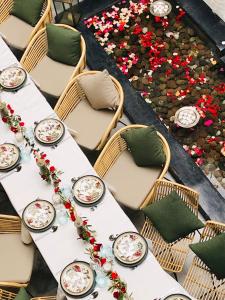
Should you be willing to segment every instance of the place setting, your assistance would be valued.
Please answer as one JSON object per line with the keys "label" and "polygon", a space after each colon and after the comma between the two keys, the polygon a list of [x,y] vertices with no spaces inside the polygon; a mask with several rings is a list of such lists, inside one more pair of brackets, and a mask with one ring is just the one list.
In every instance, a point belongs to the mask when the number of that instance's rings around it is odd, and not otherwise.
{"label": "place setting", "polygon": [[[4,144],[0,144],[0,180],[4,179],[6,177],[15,172],[19,172],[22,168],[21,164],[20,166],[21,156],[21,152],[19,148],[15,145],[11,143],[2,143]],[[1,175],[2,172],[2,177]]]}
{"label": "place setting", "polygon": [[25,86],[27,79],[27,75],[26,71],[22,68],[16,65],[12,65],[4,69],[0,72],[0,87],[3,91],[10,92],[16,92],[20,89]]}
{"label": "place setting", "polygon": [[106,190],[104,182],[98,177],[94,175],[84,175],[84,176],[76,178],[72,178],[71,180],[73,184],[72,189],[72,193],[74,201],[79,205],[85,207],[90,207],[92,211],[94,211],[102,200],[103,200],[104,196]]}

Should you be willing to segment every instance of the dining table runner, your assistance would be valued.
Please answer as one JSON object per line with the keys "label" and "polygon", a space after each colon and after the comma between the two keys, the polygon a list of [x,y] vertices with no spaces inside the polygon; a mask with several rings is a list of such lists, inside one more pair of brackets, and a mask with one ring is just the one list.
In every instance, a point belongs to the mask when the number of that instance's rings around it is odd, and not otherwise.
{"label": "dining table runner", "polygon": [[[78,235],[73,223],[69,221],[59,226],[57,231],[53,232],[50,230],[40,233],[31,233],[32,238],[42,255],[56,280],[59,282],[61,273],[65,266],[75,260],[82,260],[90,262],[90,258],[85,252],[85,245],[83,241],[78,239]],[[186,293],[179,283],[163,270],[149,249],[147,257],[144,262],[134,269],[123,267],[115,261],[113,267],[127,284],[128,293],[132,293],[134,300],[151,300],[165,296],[171,291],[179,293]],[[41,180],[38,167],[32,157],[29,159],[23,160],[21,164],[22,168],[20,172],[0,173],[0,181],[19,216],[21,216],[24,209],[28,204],[38,198],[47,200],[52,202],[53,191],[52,186]],[[108,236],[130,231],[137,231],[135,227],[107,189],[102,202],[98,204],[96,209],[77,206],[78,215],[86,217],[97,233],[97,240],[105,245],[113,246]],[[61,176],[63,185],[69,189],[72,184],[71,179],[75,177],[79,177],[83,175],[96,174],[90,163],[68,131],[66,129],[66,133],[60,143],[55,148],[38,145],[47,155],[53,165],[64,172]],[[23,88],[14,93],[2,91],[0,96],[2,100],[10,104],[25,123],[26,127],[33,127],[34,123],[49,117],[57,117],[54,112],[36,86],[28,74],[28,78]],[[13,64],[19,64],[15,57],[4,41],[0,37],[0,70]],[[0,122],[0,144],[7,142],[17,144],[14,135],[3,122]],[[105,288],[99,289],[98,300],[102,300],[113,299],[113,295]],[[121,177],[126,176],[121,169]]]}

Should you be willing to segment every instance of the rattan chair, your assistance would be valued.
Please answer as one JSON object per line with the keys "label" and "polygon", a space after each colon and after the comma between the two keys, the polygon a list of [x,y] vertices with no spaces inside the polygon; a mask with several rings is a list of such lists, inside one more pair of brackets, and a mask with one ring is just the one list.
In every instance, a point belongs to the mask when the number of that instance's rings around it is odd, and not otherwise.
{"label": "rattan chair", "polygon": [[[195,233],[191,233],[186,237],[172,243],[167,243],[161,236],[147,217],[140,233],[144,236],[144,237],[151,240],[153,249],[152,251],[162,268],[170,272],[177,273],[182,271],[189,249],[189,245],[193,240]],[[197,217],[198,214],[198,204],[199,194],[195,191],[185,186],[172,182],[165,180],[157,180],[148,201],[145,205],[158,201],[173,191],[176,191],[182,199],[191,210]]]}
{"label": "rattan chair", "polygon": [[[225,300],[225,279],[218,280],[215,275],[211,273],[208,267],[196,256],[195,256],[193,260],[192,264],[185,279],[183,286],[188,291],[190,295],[197,299],[202,300]],[[206,241],[212,238],[221,233],[225,233],[225,224],[220,223],[213,221],[207,221],[204,229],[201,235],[200,243]]]}
{"label": "rattan chair", "polygon": [[[51,0],[45,0],[43,6],[40,19],[37,24],[33,27],[26,23],[11,15],[10,16],[10,12],[13,6],[14,0],[1,0],[0,5],[0,31],[8,44],[13,47],[22,51],[24,51],[33,37],[40,29],[45,27],[46,23],[50,23],[52,19],[51,8]],[[22,34],[25,25],[25,30],[23,35]],[[1,25],[4,24],[4,26]]]}
{"label": "rattan chair", "polygon": [[[11,300],[15,299],[15,298],[17,294],[12,292],[10,292],[6,290],[0,289],[0,300]],[[54,296],[46,296],[44,297],[36,297],[30,299],[32,300],[56,300],[56,297]]]}
{"label": "rattan chair", "polygon": [[[55,98],[59,98],[63,91],[66,87],[71,79],[78,74],[82,72],[86,64],[86,47],[85,42],[83,37],[81,35],[81,55],[79,60],[76,66],[69,66],[62,63],[57,62],[51,59],[47,55],[48,49],[48,45],[46,27],[37,32],[31,41],[23,55],[20,62],[23,68],[25,68],[41,91]],[[63,24],[54,24],[57,26],[65,28],[69,30],[77,31],[77,30],[67,25]]]}
{"label": "rattan chair", "polygon": [[[122,116],[123,112],[124,93],[120,84],[114,77],[110,76],[119,94],[119,104],[115,111],[103,110],[96,110],[92,108],[87,99],[83,90],[79,87],[78,80],[80,77],[94,75],[100,71],[87,71],[89,72],[84,72],[75,77],[68,85],[66,89],[58,101],[54,109],[60,119],[64,121],[68,126],[72,135],[74,135],[78,143],[85,148],[92,150],[101,150],[106,143],[112,129],[116,127],[117,123]],[[70,119],[72,124],[71,124],[67,117],[71,114]],[[100,86],[95,88],[101,88]],[[73,112],[74,116],[71,113]]]}
{"label": "rattan chair", "polygon": [[[4,215],[0,215],[0,247],[1,251],[0,260],[0,286],[25,287],[28,285],[29,281],[32,271],[34,255],[34,249],[33,245],[24,245],[21,240],[21,222],[19,217],[13,216]],[[0,296],[1,299],[1,293]]]}
{"label": "rattan chair", "polygon": [[118,202],[132,209],[136,210],[141,208],[147,204],[151,198],[152,189],[156,180],[163,178],[169,167],[171,155],[169,146],[165,138],[158,132],[157,133],[162,143],[164,152],[166,157],[165,163],[163,167],[154,168],[138,167],[135,163],[128,149],[125,141],[121,136],[122,133],[131,128],[143,128],[148,126],[135,124],[124,127],[116,132],[109,140],[95,163],[94,168],[99,176],[105,180],[114,191],[114,196]]}

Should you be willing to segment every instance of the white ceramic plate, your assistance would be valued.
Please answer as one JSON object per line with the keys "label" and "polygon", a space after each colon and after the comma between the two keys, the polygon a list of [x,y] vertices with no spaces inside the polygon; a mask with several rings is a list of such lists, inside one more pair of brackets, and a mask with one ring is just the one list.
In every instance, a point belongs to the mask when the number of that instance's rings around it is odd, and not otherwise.
{"label": "white ceramic plate", "polygon": [[162,17],[166,16],[171,12],[172,8],[171,4],[169,2],[162,0],[158,0],[151,3],[150,8],[150,13],[155,16]]}
{"label": "white ceramic plate", "polygon": [[118,261],[125,265],[130,266],[132,266],[140,264],[145,258],[147,254],[148,249],[147,244],[144,238],[139,234],[135,232],[125,232],[117,237],[114,242],[113,247],[113,251],[114,255]]}
{"label": "white ceramic plate", "polygon": [[95,204],[101,200],[105,192],[105,186],[103,182],[99,177],[92,175],[85,175],[87,176],[80,177],[74,184],[72,190],[75,200],[82,205],[85,205],[90,206]]}
{"label": "white ceramic plate", "polygon": [[15,167],[19,161],[20,159],[20,151],[18,147],[16,145],[8,143],[6,143],[0,145],[0,171],[7,171]]}
{"label": "white ceramic plate", "polygon": [[27,76],[25,70],[19,67],[11,67],[4,69],[0,74],[0,84],[3,88],[8,89],[17,89],[23,85],[25,81]]}
{"label": "white ceramic plate", "polygon": [[58,120],[53,118],[48,118],[50,119],[45,119],[39,122],[36,126],[34,132],[35,137],[39,142],[47,145],[51,145],[56,143],[60,141],[64,135],[65,131],[65,128],[62,122]]}
{"label": "white ceramic plate", "polygon": [[60,281],[61,286],[65,293],[73,297],[77,298],[81,298],[86,296],[91,293],[94,287],[95,283],[95,274],[93,270],[91,269],[89,264],[83,261],[76,261],[65,267],[61,274]]}
{"label": "white ceramic plate", "polygon": [[55,210],[52,204],[49,202],[45,200],[38,199],[34,201],[27,205],[23,212],[22,218],[24,223],[27,227],[29,229],[32,231],[43,231],[48,230],[54,221],[56,214]]}
{"label": "white ceramic plate", "polygon": [[170,295],[163,299],[166,300],[190,300],[192,299],[188,297],[188,296],[180,294],[174,294]]}
{"label": "white ceramic plate", "polygon": [[194,106],[184,106],[176,111],[175,115],[175,119],[174,122],[181,127],[186,128],[190,128],[194,126],[199,122],[200,116],[197,110]]}

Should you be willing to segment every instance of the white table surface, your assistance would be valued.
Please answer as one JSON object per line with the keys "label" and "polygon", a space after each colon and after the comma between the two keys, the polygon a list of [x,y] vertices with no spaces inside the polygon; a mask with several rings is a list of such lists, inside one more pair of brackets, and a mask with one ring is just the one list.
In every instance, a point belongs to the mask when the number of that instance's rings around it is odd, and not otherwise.
{"label": "white table surface", "polygon": [[[140,266],[133,270],[124,267],[115,262],[114,268],[127,283],[128,291],[133,294],[134,300],[152,300],[155,298],[165,296],[172,292],[178,292],[185,293],[184,289],[171,277],[162,269],[151,252],[149,251],[147,258]],[[59,227],[57,231],[53,233],[49,230],[43,233],[31,233],[32,237],[57,281],[59,281],[60,274],[63,268],[75,259],[90,261],[89,257],[85,252],[85,245],[81,240],[77,240],[77,234],[73,224],[70,220],[68,223]],[[14,207],[20,216],[26,205],[38,197],[51,201],[53,193],[53,188],[41,180],[38,169],[32,157],[28,162],[22,164],[22,171],[13,173],[6,177],[0,178],[2,184]],[[89,208],[77,207],[79,215],[87,217],[90,223],[97,232],[97,241],[106,245],[113,244],[109,240],[109,234],[119,234],[126,231],[136,231],[136,229],[112,196],[107,190],[102,201],[94,212]],[[67,132],[62,142],[54,149],[38,145],[47,153],[52,165],[53,165],[64,172],[61,177],[64,185],[71,186],[71,178],[81,176],[87,174],[96,174],[89,162],[72,137]],[[34,84],[30,78],[28,78],[29,84],[17,92],[13,93],[5,92],[1,93],[1,99],[11,104],[16,114],[20,115],[26,126],[33,126],[34,122],[50,116],[54,116],[54,112]],[[0,37],[0,70],[18,61]],[[9,142],[16,143],[14,135],[3,122],[0,122],[0,143]],[[99,293],[98,300],[102,300],[113,299],[112,294],[105,289],[101,289]]]}

